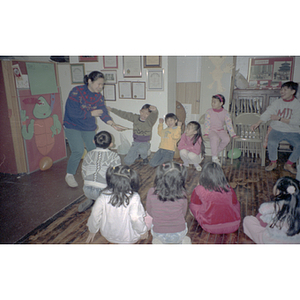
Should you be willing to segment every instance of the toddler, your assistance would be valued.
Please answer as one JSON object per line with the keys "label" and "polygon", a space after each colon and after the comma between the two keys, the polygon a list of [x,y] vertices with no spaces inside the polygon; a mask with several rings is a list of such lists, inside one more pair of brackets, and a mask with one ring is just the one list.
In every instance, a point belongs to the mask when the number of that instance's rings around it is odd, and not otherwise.
{"label": "toddler", "polygon": [[220,165],[214,162],[207,162],[204,166],[199,179],[199,185],[194,190],[191,197],[190,210],[202,228],[206,231],[213,234],[225,234],[235,232],[239,227],[241,219],[240,210],[240,204],[233,189],[229,185]]}
{"label": "toddler", "polygon": [[179,122],[177,116],[172,113],[168,113],[165,117],[165,121],[167,128],[163,130],[163,125],[164,119],[162,118],[159,119],[158,134],[161,138],[161,142],[158,150],[153,156],[149,163],[153,168],[163,163],[168,161],[172,161],[176,150],[177,144],[181,136],[181,128],[182,122]]}
{"label": "toddler", "polygon": [[227,146],[230,141],[230,138],[228,134],[224,129],[224,125],[226,124],[227,129],[231,137],[236,137],[236,135],[233,128],[231,119],[228,111],[223,108],[223,106],[225,103],[225,98],[222,94],[217,94],[212,97],[212,108],[208,109],[205,115],[204,132],[204,136],[208,136],[210,141],[211,151],[212,157],[212,161],[221,164],[218,158],[218,154]]}
{"label": "toddler", "polygon": [[185,132],[182,135],[180,141],[178,145],[178,149],[180,154],[181,159],[183,160],[184,166],[188,167],[190,163],[193,164],[198,172],[202,170],[202,167],[199,165],[204,158],[205,150],[205,146],[203,140],[201,131],[201,127],[199,123],[195,121],[192,121],[187,124]]}
{"label": "toddler", "polygon": [[94,201],[98,198],[101,190],[107,186],[106,181],[106,172],[109,166],[117,166],[121,164],[120,158],[118,154],[108,149],[113,145],[112,141],[112,137],[110,133],[106,131],[101,131],[94,136],[94,142],[97,148],[88,152],[85,156],[82,163],[82,175],[84,182],[83,190],[85,195],[88,199],[79,205],[78,210],[79,212],[83,212],[93,205]]}
{"label": "toddler", "polygon": [[158,167],[156,171],[156,176],[154,182],[154,187],[150,188],[147,195],[146,204],[146,209],[149,216],[152,217],[152,221],[151,232],[153,237],[152,244],[163,243],[165,244],[174,243],[178,244],[183,243],[191,243],[190,237],[186,236],[188,231],[185,219],[188,204],[185,187],[185,183],[187,174],[186,168],[182,165],[175,162],[166,162]]}
{"label": "toddler", "polygon": [[100,195],[93,206],[92,211],[87,223],[90,232],[86,242],[88,243],[93,241],[96,233],[100,229],[101,234],[111,243],[135,243],[140,239],[147,238],[148,234],[147,227],[145,223],[144,218],[146,215],[138,193],[139,185],[139,177],[137,173],[127,166],[118,166],[114,167],[109,167],[106,174],[107,187],[101,191]]}

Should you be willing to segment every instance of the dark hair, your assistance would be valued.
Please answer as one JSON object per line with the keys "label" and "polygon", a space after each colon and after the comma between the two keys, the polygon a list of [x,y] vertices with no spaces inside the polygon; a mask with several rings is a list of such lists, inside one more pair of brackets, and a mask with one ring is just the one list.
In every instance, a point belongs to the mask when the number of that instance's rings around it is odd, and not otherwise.
{"label": "dark hair", "polygon": [[203,167],[199,180],[199,185],[203,186],[206,189],[211,191],[222,192],[224,191],[229,193],[230,187],[226,178],[220,165],[214,162],[207,162]]}
{"label": "dark hair", "polygon": [[84,78],[84,82],[87,86],[88,85],[88,81],[90,78],[92,82],[93,82],[98,79],[101,78],[105,79],[104,78],[104,74],[102,72],[96,71],[91,72],[89,75],[85,75]]}
{"label": "dark hair", "polygon": [[146,109],[148,109],[149,112],[153,112],[150,110],[150,106],[152,105],[148,104],[144,104],[141,109],[141,110]]}
{"label": "dark hair", "polygon": [[292,90],[295,90],[294,96],[296,96],[298,89],[298,83],[292,81],[288,81],[281,85],[281,88],[286,87]]}
{"label": "dark hair", "polygon": [[217,99],[222,103],[222,107],[225,103],[225,97],[224,96],[220,94],[217,94],[213,96],[211,97]]}
{"label": "dark hair", "polygon": [[126,206],[130,203],[130,199],[134,193],[134,192],[138,192],[139,188],[139,177],[138,173],[126,165],[123,166],[109,167],[106,173],[106,177],[107,187],[101,191],[101,194],[111,195],[109,202],[112,206],[119,207],[122,205]]}
{"label": "dark hair", "polygon": [[166,113],[165,120],[166,123],[167,119],[171,118],[175,120],[176,121],[176,125],[178,120],[178,119],[176,115],[173,113],[168,113],[167,115]]}
{"label": "dark hair", "polygon": [[112,137],[110,133],[106,131],[99,131],[94,137],[94,141],[96,146],[104,149],[108,148],[112,141]]}
{"label": "dark hair", "polygon": [[179,199],[186,198],[186,193],[185,184],[187,173],[186,167],[181,164],[174,162],[167,162],[157,167],[155,180],[154,181],[155,190],[154,194],[158,195],[158,199],[162,201],[174,201]]}
{"label": "dark hair", "polygon": [[196,133],[193,138],[194,138],[193,143],[194,146],[200,137],[201,137],[201,153],[202,157],[204,156],[205,152],[205,147],[202,135],[201,126],[198,122],[194,121],[190,121],[187,125],[187,126],[192,125],[194,126]]}
{"label": "dark hair", "polygon": [[[300,232],[300,204],[299,185],[299,181],[290,177],[286,176],[278,179],[274,187],[279,190],[279,194],[275,198],[274,203],[274,207],[276,214],[272,221],[270,227],[272,228],[277,225],[281,229],[283,225],[284,221],[286,221],[289,227],[286,233],[289,236],[294,236]],[[281,208],[278,202],[283,200],[284,202]],[[292,190],[293,191],[289,191],[288,188]]]}

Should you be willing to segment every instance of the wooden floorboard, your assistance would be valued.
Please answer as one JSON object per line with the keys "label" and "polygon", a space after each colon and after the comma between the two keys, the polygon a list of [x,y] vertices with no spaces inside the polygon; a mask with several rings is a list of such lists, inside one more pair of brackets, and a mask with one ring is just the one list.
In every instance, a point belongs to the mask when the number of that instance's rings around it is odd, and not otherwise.
{"label": "wooden floorboard", "polygon": [[[241,215],[242,219],[247,215],[256,215],[259,207],[262,203],[269,200],[272,193],[273,186],[277,179],[283,176],[291,176],[291,174],[283,170],[283,166],[284,162],[280,163],[278,168],[272,172],[266,172],[260,164],[260,159],[253,159],[250,157],[241,157],[230,164],[230,159],[224,159],[225,163],[222,167],[225,175],[230,183],[234,188],[241,206]],[[82,213],[78,213],[78,205],[86,199],[83,197],[70,205],[65,209],[43,224],[25,237],[21,239],[18,243],[34,244],[84,244],[89,234],[86,224],[91,211],[90,209]],[[243,231],[242,221],[238,230],[234,233],[217,235],[204,231],[188,210],[186,217],[188,228],[188,236],[191,238],[192,244],[253,244],[253,241],[246,236]],[[140,194],[142,202],[145,208],[147,192],[153,185],[155,174],[155,169],[149,166],[143,166],[139,160],[132,167],[140,174]],[[186,186],[189,201],[192,192],[197,185],[200,173],[196,171],[194,167],[189,167],[188,172]],[[111,244],[98,232],[92,244]],[[147,239],[138,241],[137,244],[151,244],[152,240],[150,232]],[[204,162],[210,161],[211,157],[207,157]],[[179,158],[177,162],[181,162]]]}

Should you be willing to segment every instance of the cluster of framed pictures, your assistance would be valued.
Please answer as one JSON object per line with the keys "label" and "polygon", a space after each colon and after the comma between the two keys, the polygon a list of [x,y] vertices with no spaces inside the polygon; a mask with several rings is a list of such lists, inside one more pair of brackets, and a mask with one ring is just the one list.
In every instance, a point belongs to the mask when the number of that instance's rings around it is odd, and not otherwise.
{"label": "cluster of framed pictures", "polygon": [[[123,67],[122,74],[124,79],[138,78],[142,78],[143,66],[147,71],[147,86],[145,81],[117,81],[118,56],[103,56],[103,66],[104,70],[101,70],[105,77],[104,97],[108,101],[116,101],[116,86],[118,83],[119,99],[138,99],[142,100],[146,99],[146,85],[148,91],[163,91],[164,83],[164,70],[161,68],[162,64],[162,56],[122,56]],[[76,64],[70,64],[71,72],[72,84],[78,84],[83,83],[83,79],[85,74],[85,67],[84,63],[80,63]],[[79,62],[98,62],[98,56],[79,56]]]}

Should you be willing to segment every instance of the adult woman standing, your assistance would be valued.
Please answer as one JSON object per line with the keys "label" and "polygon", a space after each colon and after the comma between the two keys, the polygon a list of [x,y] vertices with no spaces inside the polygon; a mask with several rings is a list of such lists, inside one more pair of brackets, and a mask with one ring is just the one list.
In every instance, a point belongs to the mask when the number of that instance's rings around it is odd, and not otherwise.
{"label": "adult woman standing", "polygon": [[67,173],[65,179],[70,188],[79,186],[74,177],[84,151],[84,144],[88,152],[96,148],[93,142],[95,131],[97,127],[95,118],[98,117],[104,122],[117,130],[122,130],[113,121],[108,112],[104,102],[104,98],[101,92],[104,86],[104,74],[98,71],[94,71],[87,75],[84,76],[84,85],[74,87],[70,92],[65,106],[64,127],[66,137],[70,146],[71,154],[67,166]]}

